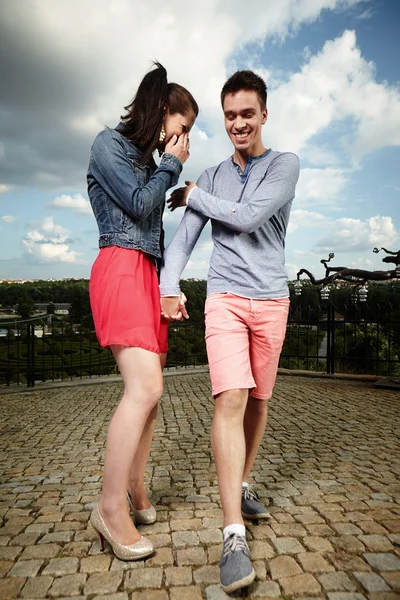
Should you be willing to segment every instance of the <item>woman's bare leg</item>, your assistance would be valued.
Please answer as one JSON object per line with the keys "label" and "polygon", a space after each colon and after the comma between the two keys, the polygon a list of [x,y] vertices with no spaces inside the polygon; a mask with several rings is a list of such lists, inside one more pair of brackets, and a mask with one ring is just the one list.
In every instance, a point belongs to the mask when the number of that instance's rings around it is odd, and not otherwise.
{"label": "woman's bare leg", "polygon": [[[151,504],[148,498],[144,483],[145,472],[156,423],[158,403],[150,413],[146,422],[139,445],[130,470],[128,490],[135,508],[140,510],[150,508]],[[159,355],[160,359],[161,370],[163,370],[166,362],[167,354],[163,353]]]}
{"label": "woman's bare leg", "polygon": [[112,418],[109,428],[107,438],[102,495],[99,505],[100,510],[111,533],[119,543],[126,545],[135,544],[141,537],[130,519],[126,498],[128,488],[130,468],[138,450],[139,445],[149,417],[155,410],[163,388],[162,376],[159,355],[140,348],[132,348],[120,346],[112,346],[111,348],[122,376],[125,387],[124,394]]}

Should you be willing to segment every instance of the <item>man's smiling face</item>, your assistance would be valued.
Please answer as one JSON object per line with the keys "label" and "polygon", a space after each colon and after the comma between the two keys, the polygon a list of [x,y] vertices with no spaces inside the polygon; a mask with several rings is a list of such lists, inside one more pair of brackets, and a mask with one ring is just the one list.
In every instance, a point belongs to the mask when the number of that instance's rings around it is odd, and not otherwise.
{"label": "man's smiling face", "polygon": [[252,155],[256,156],[262,154],[264,147],[262,141],[262,125],[266,122],[267,116],[267,109],[262,110],[258,96],[256,91],[240,90],[234,94],[226,94],[223,106],[225,121],[225,128],[237,151],[243,155]]}

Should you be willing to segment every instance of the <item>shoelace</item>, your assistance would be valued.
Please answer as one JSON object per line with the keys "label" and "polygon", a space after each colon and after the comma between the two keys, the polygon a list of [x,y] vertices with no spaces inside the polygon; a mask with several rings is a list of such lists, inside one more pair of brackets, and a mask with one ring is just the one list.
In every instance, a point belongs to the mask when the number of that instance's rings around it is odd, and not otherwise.
{"label": "shoelace", "polygon": [[243,487],[242,490],[242,498],[245,500],[253,500],[258,502],[259,500],[257,493],[249,488]]}
{"label": "shoelace", "polygon": [[231,534],[227,539],[224,544],[222,559],[223,559],[228,555],[236,551],[241,550],[249,551],[246,541],[244,537],[237,534]]}

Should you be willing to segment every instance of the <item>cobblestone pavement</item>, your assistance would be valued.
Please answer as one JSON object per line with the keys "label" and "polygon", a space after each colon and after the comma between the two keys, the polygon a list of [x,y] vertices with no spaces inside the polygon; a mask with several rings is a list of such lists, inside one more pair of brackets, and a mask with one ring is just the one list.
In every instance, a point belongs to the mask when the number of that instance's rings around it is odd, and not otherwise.
{"label": "cobblestone pavement", "polygon": [[[221,544],[221,511],[210,447],[210,427],[213,409],[208,374],[167,377],[149,466],[147,483],[158,512],[157,523],[140,529],[151,538],[157,549],[154,556],[134,564],[116,560],[109,548],[101,554],[97,537],[88,522],[90,511],[99,497],[106,427],[123,388],[120,383],[42,390],[0,396],[3,434],[0,443],[0,578],[0,598],[77,598],[117,600],[222,600],[227,597],[218,585]],[[254,486],[271,507],[271,521],[248,525],[248,538],[257,577],[251,587],[235,595],[239,598],[326,598],[330,600],[393,600],[400,597],[400,463],[399,459],[400,399],[398,392],[376,390],[369,384],[288,376],[279,377],[271,405],[268,431],[254,469]]]}

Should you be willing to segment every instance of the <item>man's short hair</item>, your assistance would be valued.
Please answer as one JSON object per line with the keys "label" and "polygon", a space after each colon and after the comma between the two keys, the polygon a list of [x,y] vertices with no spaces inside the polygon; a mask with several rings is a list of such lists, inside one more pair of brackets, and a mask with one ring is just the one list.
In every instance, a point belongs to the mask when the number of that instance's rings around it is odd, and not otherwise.
{"label": "man's short hair", "polygon": [[248,70],[242,70],[236,72],[227,80],[222,89],[221,94],[221,103],[223,108],[225,98],[227,94],[235,94],[241,90],[254,91],[257,93],[262,110],[266,109],[267,97],[267,87],[265,81],[258,75],[252,71]]}

